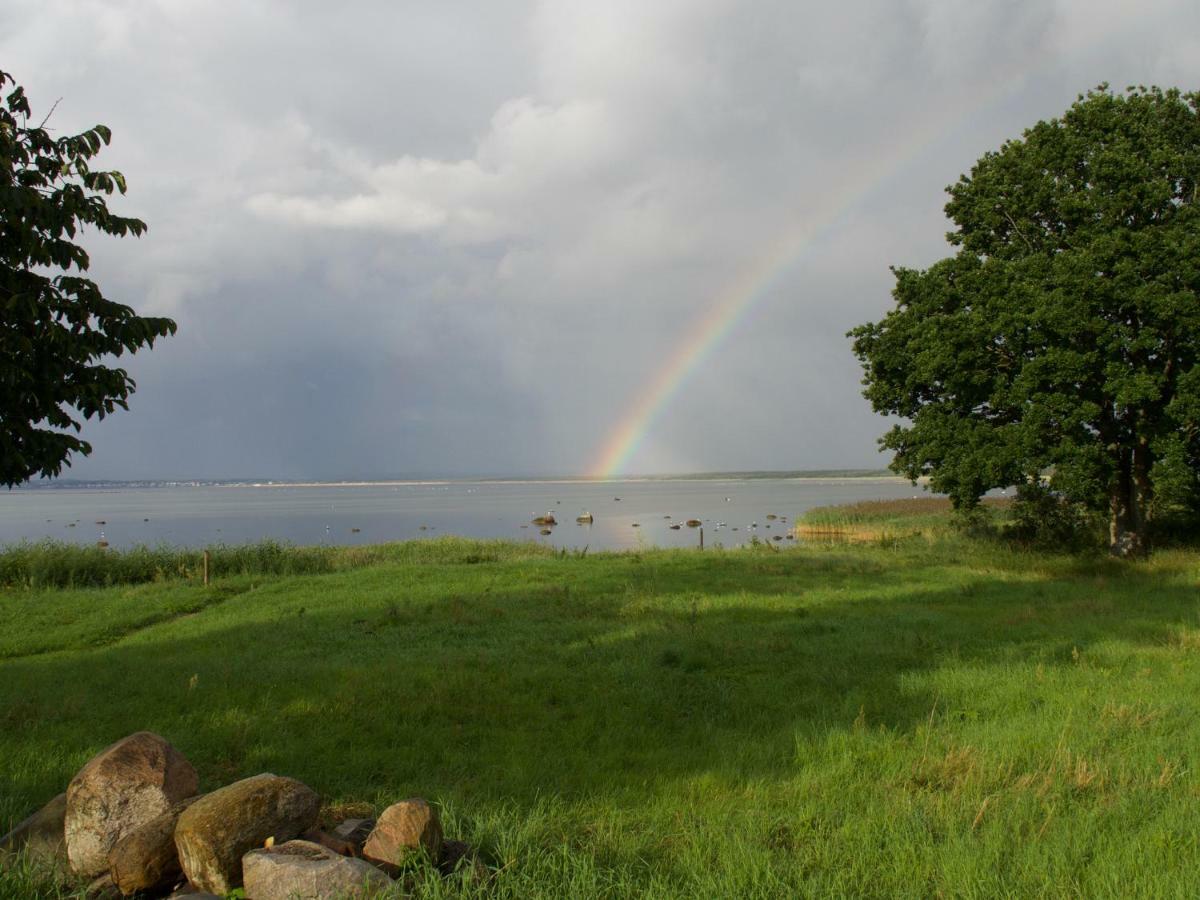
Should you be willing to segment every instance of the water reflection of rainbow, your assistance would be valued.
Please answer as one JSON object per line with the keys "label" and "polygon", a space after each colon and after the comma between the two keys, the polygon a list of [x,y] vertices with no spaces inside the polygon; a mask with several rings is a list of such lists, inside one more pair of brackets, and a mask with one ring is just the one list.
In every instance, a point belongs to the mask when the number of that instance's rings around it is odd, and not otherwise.
{"label": "water reflection of rainbow", "polygon": [[793,267],[819,239],[833,231],[841,219],[887,179],[970,118],[1015,95],[1041,66],[1035,63],[1052,61],[1044,49],[1035,48],[1025,59],[1016,60],[1009,73],[998,73],[991,90],[936,111],[901,136],[889,136],[889,152],[858,170],[848,173],[842,186],[808,212],[806,224],[782,236],[746,266],[731,283],[724,288],[696,320],[649,383],[640,391],[630,411],[612,432],[588,473],[591,477],[610,478],[622,473],[654,424],[703,361],[730,334],[777,281]]}

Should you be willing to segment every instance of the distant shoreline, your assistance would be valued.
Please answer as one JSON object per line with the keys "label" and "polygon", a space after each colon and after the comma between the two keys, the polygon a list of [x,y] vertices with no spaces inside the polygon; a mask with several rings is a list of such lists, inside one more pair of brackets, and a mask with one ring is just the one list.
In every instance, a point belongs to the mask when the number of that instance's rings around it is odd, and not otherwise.
{"label": "distant shoreline", "polygon": [[604,478],[571,477],[545,478],[490,477],[471,478],[352,480],[316,480],[310,481],[263,479],[154,479],[121,481],[113,480],[62,480],[45,483],[30,483],[14,489],[20,491],[160,489],[167,488],[318,488],[435,487],[472,484],[557,485],[617,484],[673,482],[802,481],[817,483],[832,483],[850,481],[861,483],[907,483],[908,479],[878,470],[813,470],[807,471],[698,473],[678,475],[650,475]]}
{"label": "distant shoreline", "polygon": [[517,485],[540,484],[553,485],[576,484],[585,485],[675,482],[767,481],[774,480],[807,481],[819,483],[831,483],[849,481],[860,483],[907,483],[908,479],[892,475],[872,475],[859,476],[845,475],[818,476],[814,475],[790,476],[739,476],[735,475],[713,476],[649,476],[601,479],[568,478],[554,479],[523,479],[511,478],[411,481],[351,481],[329,482],[265,482],[212,484],[219,487],[292,488],[423,486],[440,486],[486,484],[512,484]]}

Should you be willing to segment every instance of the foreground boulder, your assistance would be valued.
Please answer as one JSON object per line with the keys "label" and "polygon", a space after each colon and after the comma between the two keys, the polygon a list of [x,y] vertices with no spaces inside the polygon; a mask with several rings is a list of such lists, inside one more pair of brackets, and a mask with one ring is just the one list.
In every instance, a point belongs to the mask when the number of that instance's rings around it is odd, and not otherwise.
{"label": "foreground boulder", "polygon": [[0,838],[0,862],[5,854],[24,853],[28,859],[47,864],[64,863],[66,858],[64,831],[66,807],[66,793],[61,793],[40,809],[18,824],[7,834]]}
{"label": "foreground boulder", "polygon": [[389,887],[393,882],[387,875],[363,860],[346,857],[318,844],[301,840],[294,840],[274,847],[252,850],[242,860],[245,895],[252,900],[324,900],[328,898],[355,898],[373,895]]}
{"label": "foreground boulder", "polygon": [[389,870],[399,867],[413,854],[423,851],[435,862],[440,858],[443,838],[442,829],[436,811],[422,798],[412,798],[389,806],[380,816],[363,847],[363,857]]}
{"label": "foreground boulder", "polygon": [[183,811],[197,799],[193,797],[175,804],[167,811],[126,834],[111,849],[108,856],[111,875],[116,886],[124,896],[141,891],[151,891],[169,888],[180,880],[181,870],[174,835],[176,824]]}
{"label": "foreground boulder", "polygon": [[242,883],[242,857],[250,850],[262,846],[269,837],[277,844],[289,841],[315,826],[321,802],[316,793],[297,780],[270,774],[261,774],[231,784],[199,799],[181,814],[175,832],[175,841],[182,870],[190,882],[198,888],[217,894],[227,894]]}
{"label": "foreground boulder", "polygon": [[108,852],[123,837],[135,828],[168,811],[173,804],[198,793],[198,777],[196,771],[184,756],[163,738],[150,732],[139,732],[113,744],[90,760],[71,781],[67,789],[64,828],[66,848],[71,868],[80,876],[96,876],[108,871]]}

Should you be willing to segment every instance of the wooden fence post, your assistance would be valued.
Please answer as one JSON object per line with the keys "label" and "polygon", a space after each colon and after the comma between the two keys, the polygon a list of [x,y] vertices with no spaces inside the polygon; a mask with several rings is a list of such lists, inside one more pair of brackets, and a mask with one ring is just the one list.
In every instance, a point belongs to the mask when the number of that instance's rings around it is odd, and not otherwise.
{"label": "wooden fence post", "polygon": [[702,525],[699,529],[699,549],[702,550],[704,549],[704,533]]}
{"label": "wooden fence post", "polygon": [[209,576],[210,554],[207,548],[203,553],[203,583],[205,586],[209,585]]}

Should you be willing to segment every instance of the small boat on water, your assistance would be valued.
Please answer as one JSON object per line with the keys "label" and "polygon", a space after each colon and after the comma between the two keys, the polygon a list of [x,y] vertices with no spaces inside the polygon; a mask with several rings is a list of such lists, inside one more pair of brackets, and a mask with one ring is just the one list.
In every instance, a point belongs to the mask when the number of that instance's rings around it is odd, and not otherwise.
{"label": "small boat on water", "polygon": [[594,520],[593,514],[588,511],[587,511],[576,517],[577,523],[584,524],[592,524]]}

